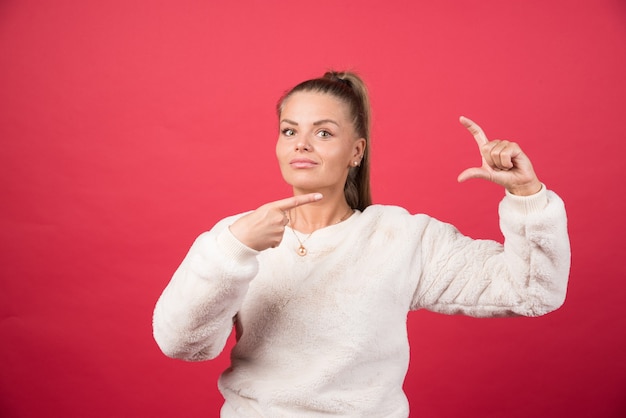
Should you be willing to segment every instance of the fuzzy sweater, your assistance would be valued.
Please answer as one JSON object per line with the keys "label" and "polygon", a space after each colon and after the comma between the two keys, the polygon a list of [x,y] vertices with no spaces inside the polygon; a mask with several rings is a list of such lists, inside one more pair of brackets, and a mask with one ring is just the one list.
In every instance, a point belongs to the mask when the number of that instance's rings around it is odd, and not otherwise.
{"label": "fuzzy sweater", "polygon": [[280,246],[259,253],[243,245],[230,232],[229,227],[239,215],[222,220],[211,230],[199,236],[157,302],[153,320],[154,338],[167,356],[193,361],[215,358],[222,350],[235,324],[238,340],[231,354],[231,365],[217,382],[225,399],[221,417],[408,417],[408,402],[402,388],[410,357],[406,326],[407,312],[421,308],[443,313],[485,317],[519,315],[538,316],[556,309],[564,303],[570,263],[570,252],[565,209],[560,197],[544,188],[537,194],[526,198],[507,194],[499,206],[501,229],[505,237],[504,244],[487,240],[474,240],[460,234],[454,227],[423,214],[412,215],[400,207],[375,205],[354,214],[345,221],[316,231],[306,242],[307,256],[297,255],[298,242],[288,227]]}

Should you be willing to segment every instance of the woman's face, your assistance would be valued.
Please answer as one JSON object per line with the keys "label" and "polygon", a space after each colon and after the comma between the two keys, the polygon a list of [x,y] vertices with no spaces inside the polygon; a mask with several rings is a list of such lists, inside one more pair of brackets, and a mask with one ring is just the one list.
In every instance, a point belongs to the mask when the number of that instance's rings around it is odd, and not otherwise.
{"label": "woman's face", "polygon": [[276,146],[276,153],[283,177],[287,183],[293,186],[294,191],[307,192],[335,189],[343,190],[350,167],[354,166],[355,161],[360,163],[365,147],[365,139],[357,137],[349,112],[348,105],[331,95],[317,92],[296,92],[284,101],[279,123],[279,136]]}

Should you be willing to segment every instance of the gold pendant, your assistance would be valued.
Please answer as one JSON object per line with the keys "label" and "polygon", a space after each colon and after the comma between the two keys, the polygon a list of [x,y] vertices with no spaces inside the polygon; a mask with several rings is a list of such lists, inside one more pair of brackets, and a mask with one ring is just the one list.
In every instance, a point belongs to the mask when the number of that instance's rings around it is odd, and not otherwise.
{"label": "gold pendant", "polygon": [[297,251],[298,255],[303,256],[305,256],[307,253],[307,249],[301,244],[298,249]]}

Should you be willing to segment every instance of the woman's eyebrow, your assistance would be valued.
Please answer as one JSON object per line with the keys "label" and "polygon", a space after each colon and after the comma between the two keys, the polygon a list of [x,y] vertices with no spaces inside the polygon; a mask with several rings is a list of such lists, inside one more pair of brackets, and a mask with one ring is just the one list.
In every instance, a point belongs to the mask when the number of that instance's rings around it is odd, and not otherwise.
{"label": "woman's eyebrow", "polygon": [[317,121],[312,124],[315,126],[317,126],[326,123],[330,123],[334,124],[339,127],[339,123],[334,120],[330,119],[322,119],[324,120]]}
{"label": "woman's eyebrow", "polygon": [[[327,123],[331,123],[339,127],[339,123],[334,120],[330,119],[323,119],[313,123],[314,126],[318,126]],[[282,118],[281,123],[286,123],[298,126],[298,123],[294,121],[287,119],[283,119]]]}

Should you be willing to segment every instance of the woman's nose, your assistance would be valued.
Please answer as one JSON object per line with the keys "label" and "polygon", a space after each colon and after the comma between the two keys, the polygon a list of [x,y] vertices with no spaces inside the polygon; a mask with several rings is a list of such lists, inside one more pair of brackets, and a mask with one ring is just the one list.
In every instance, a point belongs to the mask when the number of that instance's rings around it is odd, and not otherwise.
{"label": "woman's nose", "polygon": [[309,151],[311,150],[311,146],[309,141],[305,138],[304,137],[300,137],[296,143],[296,150],[299,151]]}

